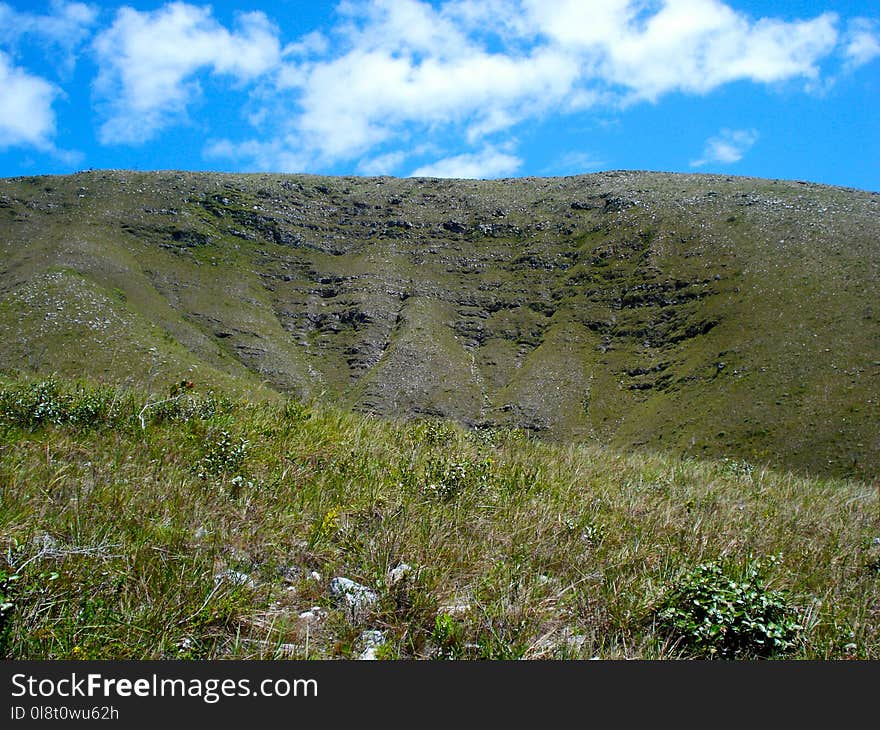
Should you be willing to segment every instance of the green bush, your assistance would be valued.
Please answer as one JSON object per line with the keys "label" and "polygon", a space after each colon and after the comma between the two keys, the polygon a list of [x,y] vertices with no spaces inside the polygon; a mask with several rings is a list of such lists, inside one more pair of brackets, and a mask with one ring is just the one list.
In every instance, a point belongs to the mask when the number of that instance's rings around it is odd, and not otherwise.
{"label": "green bush", "polygon": [[463,656],[464,633],[462,628],[450,614],[442,613],[436,616],[431,640],[435,647],[433,655],[439,659],[457,659]]}
{"label": "green bush", "polygon": [[657,626],[664,632],[680,641],[680,646],[689,652],[705,658],[765,658],[784,653],[793,648],[802,627],[797,623],[793,609],[789,607],[784,592],[769,590],[764,583],[764,561],[757,560],[750,562],[732,578],[718,561],[700,565],[682,577],[666,594],[656,610]]}
{"label": "green bush", "polygon": [[169,397],[150,405],[150,418],[156,422],[184,423],[194,419],[208,420],[232,410],[233,406],[232,401],[225,397],[216,395],[212,390],[204,394],[197,394],[193,391],[195,387],[191,381],[184,380],[172,386],[169,392]]}
{"label": "green bush", "polygon": [[35,383],[26,383],[3,388],[0,392],[0,414],[5,425],[14,426],[26,429],[35,429],[45,424],[59,424],[64,421],[65,410],[58,386],[52,379]]}
{"label": "green bush", "polygon": [[230,474],[239,470],[247,455],[249,448],[249,442],[242,438],[235,439],[225,429],[208,442],[205,454],[198,463],[198,477],[203,478],[219,475]]}
{"label": "green bush", "polygon": [[491,480],[492,460],[488,459],[479,461],[461,460],[448,460],[444,458],[434,457],[427,462],[423,479],[423,491],[429,496],[439,501],[446,502],[451,501],[466,490],[478,490],[490,485]]}
{"label": "green bush", "polygon": [[34,431],[46,425],[67,425],[83,428],[95,427],[113,421],[121,415],[112,388],[75,386],[63,390],[54,379],[12,385],[0,389],[0,424]]}
{"label": "green bush", "polygon": [[485,448],[496,449],[500,448],[505,445],[519,445],[528,440],[528,433],[522,429],[510,427],[486,426],[479,426],[474,428],[466,433],[467,439],[477,446]]}

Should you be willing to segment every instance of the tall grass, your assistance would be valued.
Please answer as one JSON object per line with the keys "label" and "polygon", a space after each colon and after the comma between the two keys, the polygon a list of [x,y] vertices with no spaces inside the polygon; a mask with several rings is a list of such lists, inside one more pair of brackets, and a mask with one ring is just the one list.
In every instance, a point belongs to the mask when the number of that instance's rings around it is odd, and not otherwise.
{"label": "tall grass", "polygon": [[[805,478],[735,461],[703,462],[660,454],[623,454],[587,445],[560,447],[536,441],[517,431],[468,431],[441,421],[391,422],[313,404],[236,402],[183,389],[161,396],[71,383],[7,381],[0,390],[0,604],[0,643],[9,658],[296,658],[357,656],[364,629],[383,630],[385,658],[666,658],[691,656],[688,641],[660,626],[656,610],[681,579],[703,563],[743,566],[768,557],[766,586],[784,596],[801,630],[785,658],[880,658],[880,524],[876,491],[864,483]],[[327,586],[333,576],[346,576],[372,588],[380,598],[356,618],[334,603]],[[143,407],[168,397],[169,407]]]}

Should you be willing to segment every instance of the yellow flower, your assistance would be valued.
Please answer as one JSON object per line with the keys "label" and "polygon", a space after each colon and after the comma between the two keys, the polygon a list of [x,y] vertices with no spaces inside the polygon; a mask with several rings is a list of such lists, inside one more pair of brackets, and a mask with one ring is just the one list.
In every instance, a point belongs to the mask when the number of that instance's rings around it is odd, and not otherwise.
{"label": "yellow flower", "polygon": [[338,527],[339,518],[341,511],[340,506],[333,506],[324,516],[320,528],[321,534],[326,535],[336,530]]}

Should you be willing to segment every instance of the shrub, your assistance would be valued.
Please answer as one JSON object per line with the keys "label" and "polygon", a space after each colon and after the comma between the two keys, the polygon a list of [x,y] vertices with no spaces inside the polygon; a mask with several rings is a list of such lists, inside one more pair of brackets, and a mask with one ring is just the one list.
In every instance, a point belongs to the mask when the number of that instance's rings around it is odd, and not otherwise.
{"label": "shrub", "polygon": [[464,636],[462,628],[450,614],[442,613],[436,616],[431,639],[435,647],[433,655],[439,659],[457,659],[462,657],[463,653]]}
{"label": "shrub", "polygon": [[447,421],[438,419],[426,419],[419,424],[421,432],[421,442],[428,447],[441,446],[455,441],[458,437],[460,432],[452,424]]}
{"label": "shrub", "polygon": [[114,409],[115,399],[113,390],[105,387],[91,388],[80,386],[63,390],[54,379],[3,387],[0,391],[0,424],[34,431],[46,425],[68,425],[83,428],[94,427],[115,420],[119,415],[119,409]]}
{"label": "shrub", "polygon": [[749,562],[739,573],[738,578],[731,577],[718,561],[700,565],[682,577],[667,593],[656,610],[656,621],[661,630],[679,639],[683,648],[702,657],[727,659],[771,656],[789,651],[793,646],[802,627],[796,622],[794,611],[788,606],[784,592],[769,590],[764,583],[764,562],[758,560]]}
{"label": "shrub", "polygon": [[217,396],[212,390],[203,395],[195,394],[193,382],[185,380],[172,386],[169,392],[169,397],[146,406],[144,410],[149,408],[151,418],[157,422],[185,423],[193,419],[208,420],[218,415],[229,412],[233,406],[232,401],[225,397]]}
{"label": "shrub", "polygon": [[505,445],[520,445],[528,440],[528,436],[525,430],[517,428],[502,426],[478,426],[467,432],[466,436],[472,443],[479,447],[494,449],[498,449]]}
{"label": "shrub", "polygon": [[451,461],[444,458],[435,458],[429,460],[426,467],[423,480],[423,489],[425,493],[433,498],[443,502],[449,502],[465,490],[477,490],[490,485],[492,461],[487,459],[481,461],[455,460]]}
{"label": "shrub", "polygon": [[63,423],[65,412],[58,386],[52,379],[40,382],[6,387],[0,393],[0,410],[3,422],[8,425],[28,429],[35,429],[47,423],[58,424]]}
{"label": "shrub", "polygon": [[206,452],[198,464],[198,477],[203,478],[235,472],[241,467],[247,455],[249,447],[249,442],[242,438],[235,439],[225,430],[220,432],[207,446]]}

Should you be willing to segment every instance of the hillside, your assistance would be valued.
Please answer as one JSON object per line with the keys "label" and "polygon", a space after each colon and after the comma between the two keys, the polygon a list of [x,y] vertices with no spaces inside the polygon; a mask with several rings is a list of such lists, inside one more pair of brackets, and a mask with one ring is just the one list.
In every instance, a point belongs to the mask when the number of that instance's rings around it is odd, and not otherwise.
{"label": "hillside", "polygon": [[183,378],[253,396],[284,392],[389,416],[446,416],[468,425],[523,427],[547,440],[577,441],[705,456],[735,456],[817,474],[870,478],[880,469],[880,299],[880,195],[803,183],[695,175],[619,172],[565,178],[486,181],[98,171],[66,176],[0,180],[0,367],[9,372],[59,374],[161,389]]}

